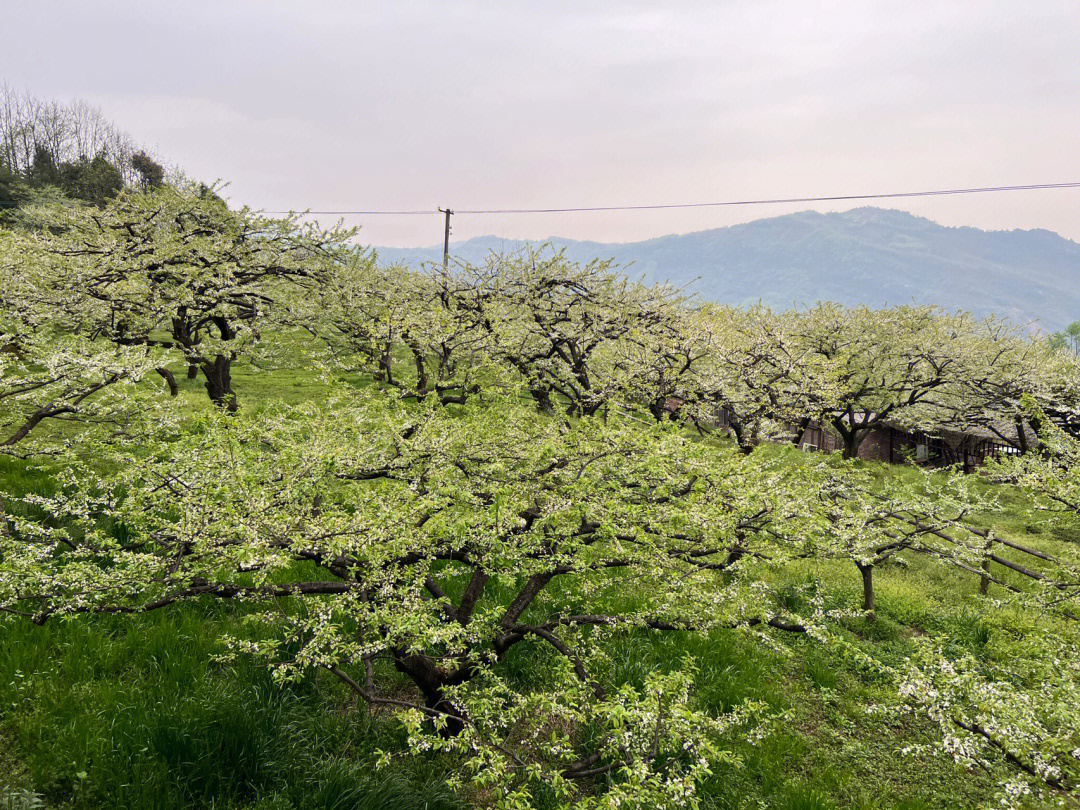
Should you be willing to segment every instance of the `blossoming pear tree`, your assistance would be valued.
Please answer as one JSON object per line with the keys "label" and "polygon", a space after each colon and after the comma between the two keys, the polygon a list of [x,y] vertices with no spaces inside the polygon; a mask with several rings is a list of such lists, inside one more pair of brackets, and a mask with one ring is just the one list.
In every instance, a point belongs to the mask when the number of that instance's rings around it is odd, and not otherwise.
{"label": "blossoming pear tree", "polygon": [[[35,291],[17,268],[16,242],[12,235],[0,230],[0,448],[9,453],[32,454],[29,443],[40,434],[39,427],[61,421],[101,422],[125,422],[142,397],[134,392],[135,384],[158,368],[160,359],[142,347],[123,347],[63,331],[53,320],[51,311],[37,302]],[[37,443],[33,453],[56,449],[55,442]]]}
{"label": "blossoming pear tree", "polygon": [[379,384],[396,389],[403,397],[421,400],[433,394],[443,403],[461,403],[499,372],[490,363],[491,339],[476,316],[478,290],[469,272],[444,272],[442,268],[382,267],[371,253],[357,253],[348,261],[334,265],[306,307],[299,301],[297,307],[305,327],[326,344],[337,367],[364,370]]}
{"label": "blossoming pear tree", "polygon": [[231,411],[238,407],[230,370],[236,358],[257,343],[269,312],[316,285],[353,234],[338,228],[325,230],[294,217],[275,219],[260,216],[247,209],[233,210],[207,187],[164,185],[155,189],[126,189],[101,209],[61,203],[39,206],[23,214],[27,226],[13,237],[17,272],[58,329],[68,335],[107,340],[121,347],[141,346],[165,350],[202,372],[209,399]]}
{"label": "blossoming pear tree", "polygon": [[[398,711],[414,751],[443,750],[463,757],[462,779],[497,786],[524,808],[540,784],[585,808],[595,801],[580,785],[607,779],[607,800],[665,807],[689,800],[696,782],[731,754],[717,747],[722,729],[765,721],[762,708],[750,703],[718,716],[695,704],[692,662],[654,674],[641,686],[611,685],[610,640],[635,632],[705,632],[724,627],[748,633],[804,633],[829,620],[823,611],[794,616],[772,592],[763,573],[827,544],[827,524],[806,511],[802,497],[817,469],[748,457],[690,437],[676,425],[594,417],[544,419],[517,396],[447,407],[432,399],[418,405],[375,391],[254,417],[207,414],[199,430],[163,435],[136,448],[110,446],[107,464],[64,462],[56,495],[23,495],[0,546],[0,610],[41,623],[82,614],[142,612],[197,598],[233,599],[245,605],[250,630],[231,639],[234,652],[264,657],[283,680],[316,668],[332,673],[369,703]],[[522,685],[505,666],[522,647],[540,667],[539,681]],[[392,686],[404,676],[410,689]]]}
{"label": "blossoming pear tree", "polygon": [[[456,757],[456,785],[490,788],[507,808],[532,808],[542,792],[570,808],[694,807],[697,786],[719,764],[738,759],[722,740],[734,730],[756,740],[773,717],[767,707],[750,701],[718,712],[698,698],[693,660],[674,661],[629,684],[618,678],[611,652],[633,635],[705,633],[721,644],[735,631],[771,643],[805,636],[842,647],[851,621],[875,616],[874,571],[917,554],[998,587],[971,599],[1027,617],[1014,645],[982,661],[955,652],[945,634],[919,642],[902,668],[876,659],[872,644],[857,647],[880,675],[895,678],[907,707],[939,725],[941,752],[1000,777],[1006,801],[1075,801],[1077,789],[1077,565],[1056,560],[1024,588],[988,573],[992,535],[968,519],[996,506],[983,481],[954,474],[881,476],[850,458],[753,451],[759,440],[815,418],[845,437],[847,457],[876,420],[946,413],[988,357],[985,326],[922,309],[876,312],[827,307],[791,314],[690,306],[666,289],[635,285],[600,263],[580,267],[544,253],[492,258],[488,265],[422,272],[387,267],[346,245],[348,235],[233,211],[195,188],[123,193],[101,211],[36,209],[41,233],[0,234],[2,440],[24,447],[42,424],[69,416],[137,425],[120,438],[87,431],[77,443],[54,443],[38,463],[56,485],[46,492],[0,492],[8,508],[0,525],[0,616],[42,624],[98,614],[137,614],[195,600],[231,600],[242,618],[221,657],[255,656],[284,681],[327,672],[371,708],[393,713],[406,730],[406,752]],[[229,369],[268,324],[311,331],[342,368],[368,372],[365,386],[329,379],[322,401],[236,412]],[[1064,382],[1043,388],[1026,412],[1040,436],[1040,450],[990,464],[989,477],[1076,517],[1078,454]],[[150,389],[141,380],[171,355],[201,365],[215,407],[165,421],[137,406]],[[863,602],[858,610],[848,590],[821,583],[795,603],[777,585],[791,572],[838,561],[861,572]],[[722,406],[741,422],[740,442],[726,443],[687,424]]]}

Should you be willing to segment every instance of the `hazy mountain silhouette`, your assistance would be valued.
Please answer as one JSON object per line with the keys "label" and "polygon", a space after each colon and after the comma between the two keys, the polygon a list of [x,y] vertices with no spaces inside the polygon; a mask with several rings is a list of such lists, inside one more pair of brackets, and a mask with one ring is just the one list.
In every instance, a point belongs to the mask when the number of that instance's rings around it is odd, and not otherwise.
{"label": "hazy mountain silhouette", "polygon": [[[552,238],[550,244],[578,262],[600,257],[614,259],[629,275],[685,286],[707,300],[736,304],[762,302],[780,308],[826,300],[875,306],[910,303],[933,303],[950,310],[965,309],[980,315],[995,313],[1053,332],[1080,318],[1080,245],[1047,230],[986,231],[969,227],[946,227],[903,211],[866,207],[839,213],[801,212],[713,230],[661,237],[640,242],[607,244]],[[470,262],[482,261],[490,252],[519,249],[525,242],[486,236],[451,244],[451,255]],[[442,246],[415,249],[377,248],[381,262],[441,261]]]}

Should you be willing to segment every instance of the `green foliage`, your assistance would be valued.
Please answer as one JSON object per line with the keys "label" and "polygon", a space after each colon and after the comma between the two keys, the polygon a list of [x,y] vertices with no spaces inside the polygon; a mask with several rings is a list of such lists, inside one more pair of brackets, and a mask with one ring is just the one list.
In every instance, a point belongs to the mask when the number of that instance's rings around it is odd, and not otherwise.
{"label": "green foliage", "polygon": [[57,187],[70,199],[81,201],[100,207],[117,195],[124,186],[124,179],[119,169],[102,153],[91,158],[84,156],[68,161],[58,162],[51,151],[43,146],[39,146],[25,178],[28,186],[39,189],[51,186]]}
{"label": "green foliage", "polygon": [[134,160],[134,148],[129,138],[103,117],[102,112],[79,101],[67,104],[39,99],[0,83],[0,165],[7,167],[0,171],[0,186],[0,215],[5,207],[14,209],[32,202],[34,198],[59,194],[68,200],[80,201],[101,207],[142,172],[138,166],[151,171],[155,178],[162,179],[151,167],[158,166],[142,152],[138,152],[139,160]]}
{"label": "green foliage", "polygon": [[1060,332],[1055,333],[1048,338],[1049,345],[1055,350],[1068,352],[1074,356],[1080,356],[1080,321],[1075,321]]}
{"label": "green foliage", "polygon": [[21,181],[15,173],[0,160],[0,223],[10,214],[12,209],[16,208],[22,200],[24,193]]}
{"label": "green foliage", "polygon": [[144,151],[140,150],[131,156],[131,163],[139,178],[140,182],[144,189],[151,189],[160,187],[164,183],[165,175],[165,169]]}
{"label": "green foliage", "polygon": [[[1073,800],[1077,787],[1075,550],[1032,508],[1070,500],[1075,460],[1067,413],[1074,369],[1059,356],[992,323],[915,308],[877,312],[825,306],[794,314],[693,307],[666,289],[636,286],[599,263],[584,267],[526,254],[444,272],[387,268],[346,244],[350,235],[230,210],[210,189],[161,187],[122,193],[102,208],[34,205],[35,230],[0,233],[1,396],[10,457],[3,457],[0,569],[2,728],[16,737],[27,788],[73,806],[375,806],[608,807],[881,806],[928,798],[942,806],[972,805],[996,783],[1004,802]],[[855,438],[884,413],[911,425],[1015,418],[1039,431],[1041,450],[989,465],[987,478],[874,466],[761,445],[802,419],[828,423]],[[230,406],[232,363],[252,392],[250,408],[205,408],[184,380],[171,400],[145,378],[174,361],[200,364],[214,403]],[[713,430],[719,406],[739,423],[734,445]]]}
{"label": "green foliage", "polygon": [[238,404],[231,380],[231,364],[239,354],[253,351],[273,310],[287,308],[289,300],[312,291],[351,232],[299,224],[295,218],[266,219],[247,210],[233,211],[206,187],[162,187],[145,191],[125,191],[99,211],[81,206],[58,204],[36,206],[22,215],[31,228],[11,234],[0,258],[12,291],[0,316],[35,330],[46,322],[56,333],[94,343],[111,343],[121,351],[141,347],[144,356],[167,353],[201,370],[211,401],[234,410]]}

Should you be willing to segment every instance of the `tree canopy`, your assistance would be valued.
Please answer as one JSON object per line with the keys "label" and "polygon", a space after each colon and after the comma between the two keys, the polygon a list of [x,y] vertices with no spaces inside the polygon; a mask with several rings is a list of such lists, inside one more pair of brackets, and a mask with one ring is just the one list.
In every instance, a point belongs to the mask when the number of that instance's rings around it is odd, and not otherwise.
{"label": "tree canopy", "polygon": [[13,237],[15,271],[25,282],[26,298],[14,300],[14,305],[47,311],[50,320],[66,333],[121,345],[161,349],[180,356],[203,374],[209,399],[232,410],[238,406],[230,375],[234,359],[257,343],[268,312],[314,287],[325,274],[325,264],[350,236],[348,231],[326,231],[288,219],[267,219],[245,209],[234,212],[208,188],[163,186],[146,190],[127,190],[99,209],[61,204],[41,205],[23,214],[35,227]]}
{"label": "tree canopy", "polygon": [[[1032,518],[1077,519],[1076,361],[995,321],[915,307],[874,310],[826,305],[786,313],[698,304],[670,289],[637,284],[602,263],[578,266],[556,252],[494,256],[482,267],[389,268],[350,242],[354,233],[233,210],[207,188],[158,184],[147,165],[143,183],[95,206],[45,202],[25,209],[35,228],[0,232],[0,444],[34,460],[57,484],[49,492],[0,492],[0,613],[39,624],[86,615],[143,613],[201,599],[240,604],[245,620],[226,640],[221,660],[247,655],[264,661],[281,682],[329,672],[369,706],[395,713],[413,755],[443,754],[460,763],[456,784],[495,790],[507,808],[530,808],[544,795],[576,808],[694,806],[696,785],[735,755],[722,742],[734,728],[755,739],[781,718],[764,703],[712,706],[699,700],[695,663],[681,658],[635,682],[616,679],[610,652],[635,634],[738,633],[778,648],[794,637],[832,646],[896,687],[894,704],[866,710],[919,713],[941,730],[934,751],[999,777],[1004,801],[1075,801],[1080,786],[1075,597],[1080,576],[1075,555],[1041,556],[1038,571],[995,554],[1003,541],[973,518],[997,509],[995,485],[1030,495]],[[845,626],[875,618],[874,572],[917,556],[984,582],[979,607],[1039,616],[1038,626],[1018,629],[1017,653],[977,662],[930,636],[901,668],[845,641]],[[904,476],[882,476],[853,459],[863,438],[878,424],[999,425],[1035,439],[974,476],[909,468]],[[230,378],[234,361],[264,358],[268,332],[306,337],[294,373],[323,377],[320,400],[241,409]],[[198,367],[213,406],[182,413],[148,376],[174,361]],[[789,443],[812,422],[842,438],[843,454],[802,456],[764,449],[767,438]],[[855,575],[861,603],[823,581],[780,590],[781,573],[834,564]],[[991,572],[990,561],[1028,577],[1024,588]],[[524,654],[535,666],[527,678],[513,664]]]}
{"label": "tree canopy", "polygon": [[44,100],[17,91],[7,85],[0,85],[0,220],[46,190],[55,189],[69,199],[102,206],[130,184],[152,189],[165,183],[166,169],[144,150],[137,150],[131,138],[106,119],[99,110],[83,102],[67,104]]}
{"label": "tree canopy", "polygon": [[1080,321],[1075,321],[1063,330],[1050,336],[1049,341],[1052,348],[1069,352],[1075,356],[1080,356]]}

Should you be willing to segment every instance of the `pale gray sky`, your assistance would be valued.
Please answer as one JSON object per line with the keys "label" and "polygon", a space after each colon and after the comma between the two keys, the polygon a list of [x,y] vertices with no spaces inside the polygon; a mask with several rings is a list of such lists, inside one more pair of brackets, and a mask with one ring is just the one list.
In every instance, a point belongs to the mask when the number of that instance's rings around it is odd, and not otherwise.
{"label": "pale gray sky", "polygon": [[[948,2],[536,2],[164,2],[0,0],[4,32],[0,56],[0,79],[40,96],[91,101],[136,138],[199,179],[227,179],[231,200],[269,209],[549,207],[689,202],[1080,180],[1080,4],[1075,0]],[[457,217],[455,239],[487,233],[535,239],[550,235],[621,242],[719,226],[809,207],[798,206],[595,214]],[[900,201],[892,204],[948,224],[989,228],[1044,227],[1080,240],[1080,189]],[[362,241],[388,245],[434,244],[442,239],[438,217],[350,218],[363,227]]]}

